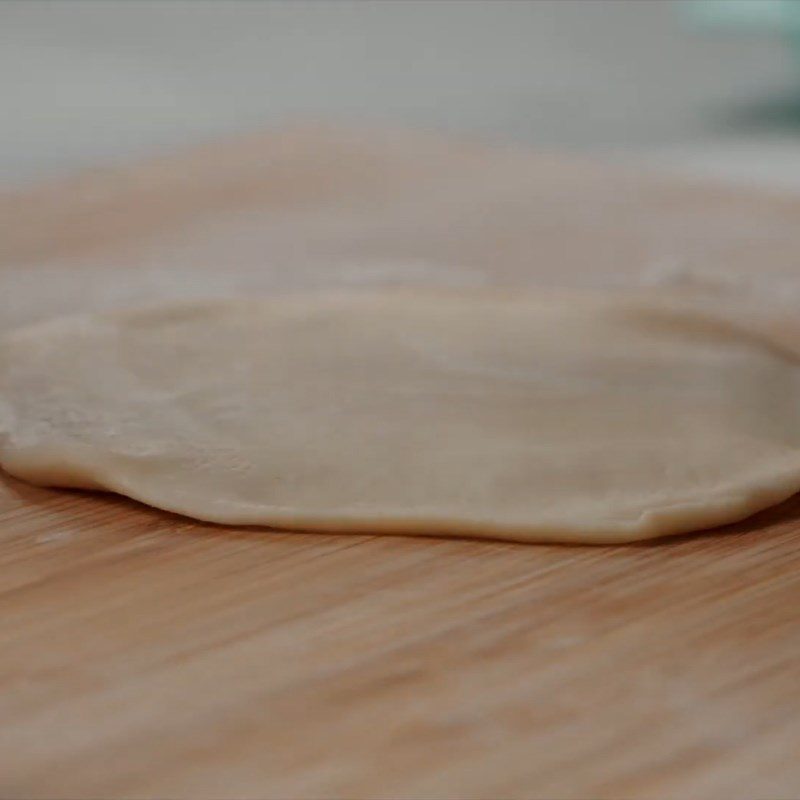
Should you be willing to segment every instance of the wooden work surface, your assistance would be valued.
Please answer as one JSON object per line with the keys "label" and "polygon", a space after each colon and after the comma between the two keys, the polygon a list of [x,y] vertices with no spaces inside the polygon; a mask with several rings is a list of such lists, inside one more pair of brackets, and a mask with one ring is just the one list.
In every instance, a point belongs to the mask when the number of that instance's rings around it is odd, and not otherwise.
{"label": "wooden work surface", "polygon": [[[305,534],[203,525],[108,495],[39,489],[5,478],[0,492],[0,798],[26,798],[720,798],[800,796],[800,503],[797,499],[728,529],[639,546],[579,548],[420,538]],[[127,168],[89,173],[63,183],[0,197],[0,317],[3,327],[78,309],[122,306],[156,299],[357,284],[424,283],[439,285],[633,285],[686,268],[780,282],[800,271],[800,199],[680,183],[592,164],[429,137],[299,130],[229,142]]]}

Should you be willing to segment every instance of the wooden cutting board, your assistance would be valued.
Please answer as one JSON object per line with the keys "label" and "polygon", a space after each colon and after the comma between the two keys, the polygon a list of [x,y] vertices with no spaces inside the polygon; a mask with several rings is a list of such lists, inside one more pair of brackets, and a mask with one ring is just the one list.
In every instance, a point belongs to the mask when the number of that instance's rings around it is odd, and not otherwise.
{"label": "wooden cutting board", "polygon": [[[0,485],[0,793],[3,798],[532,798],[797,797],[800,793],[800,504],[794,500],[744,523],[697,536],[635,546],[582,548],[397,537],[305,534],[203,525],[108,495],[37,489],[6,478]],[[0,196],[0,321],[3,327],[85,308],[110,308],[161,299],[365,284],[504,285],[639,285],[654,275],[691,270],[778,283],[798,276],[800,199],[684,183],[579,161],[416,135],[336,132],[306,129],[230,141],[131,167],[84,174],[66,182]]]}

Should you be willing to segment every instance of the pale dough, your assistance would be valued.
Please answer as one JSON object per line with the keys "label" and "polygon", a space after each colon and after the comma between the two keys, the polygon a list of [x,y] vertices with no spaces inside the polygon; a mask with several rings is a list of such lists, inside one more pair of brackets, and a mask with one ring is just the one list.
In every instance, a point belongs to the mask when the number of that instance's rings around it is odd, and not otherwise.
{"label": "pale dough", "polygon": [[416,293],[398,291],[231,301],[56,320],[7,334],[0,345],[0,463],[10,474],[39,484],[110,489],[160,508],[215,522],[326,530],[474,535],[538,541],[621,542],[683,532],[736,520],[786,498],[800,489],[800,367],[793,356],[728,322],[688,309],[623,297]]}

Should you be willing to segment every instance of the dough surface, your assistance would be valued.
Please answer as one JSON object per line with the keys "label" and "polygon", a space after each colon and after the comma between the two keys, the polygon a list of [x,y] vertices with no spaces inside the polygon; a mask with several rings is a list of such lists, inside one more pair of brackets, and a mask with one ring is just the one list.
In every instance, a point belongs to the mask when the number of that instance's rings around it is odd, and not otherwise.
{"label": "dough surface", "polygon": [[622,542],[684,532],[737,520],[785,499],[800,489],[800,367],[792,356],[727,322],[687,309],[624,297],[419,293],[397,291],[284,297],[219,302],[61,319],[11,332],[0,339],[0,464],[12,475],[39,484],[112,490],[160,508],[208,521],[302,529],[489,536],[529,541]]}

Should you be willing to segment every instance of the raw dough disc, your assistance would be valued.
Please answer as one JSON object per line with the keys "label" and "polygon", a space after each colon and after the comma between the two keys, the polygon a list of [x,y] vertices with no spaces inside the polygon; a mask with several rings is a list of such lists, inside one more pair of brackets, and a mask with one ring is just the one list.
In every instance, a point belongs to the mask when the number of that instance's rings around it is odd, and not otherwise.
{"label": "raw dough disc", "polygon": [[788,497],[800,488],[800,368],[793,358],[733,325],[694,311],[625,297],[546,297],[390,292],[233,301],[56,320],[7,334],[0,347],[0,464],[13,475],[39,484],[110,489],[157,507],[216,522],[308,529],[466,534],[518,539],[590,542],[628,541],[687,531],[739,519]]}

